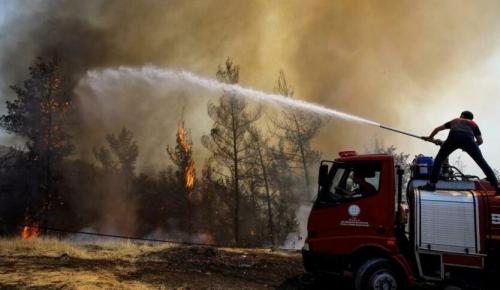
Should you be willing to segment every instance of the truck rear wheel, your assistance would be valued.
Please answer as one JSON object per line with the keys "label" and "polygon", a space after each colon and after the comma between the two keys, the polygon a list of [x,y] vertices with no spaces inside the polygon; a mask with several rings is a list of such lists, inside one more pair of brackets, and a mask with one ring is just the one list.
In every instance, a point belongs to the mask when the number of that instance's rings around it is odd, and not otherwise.
{"label": "truck rear wheel", "polygon": [[392,268],[388,260],[380,258],[376,258],[367,261],[358,268],[355,275],[355,290],[399,290],[403,289],[403,283],[397,274]]}

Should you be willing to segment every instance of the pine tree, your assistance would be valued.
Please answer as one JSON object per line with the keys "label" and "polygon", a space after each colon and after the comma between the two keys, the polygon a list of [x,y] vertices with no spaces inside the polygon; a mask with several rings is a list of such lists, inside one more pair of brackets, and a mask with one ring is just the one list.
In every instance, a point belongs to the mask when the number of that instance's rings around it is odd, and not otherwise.
{"label": "pine tree", "polygon": [[[245,168],[245,164],[253,157],[249,155],[248,131],[250,127],[260,116],[260,111],[250,111],[245,100],[236,96],[233,92],[225,91],[216,104],[209,102],[208,109],[208,113],[210,117],[214,122],[210,134],[202,137],[202,143],[212,154],[213,160],[219,164],[226,172],[219,172],[225,179],[232,191],[233,229],[234,242],[237,246],[240,242],[240,212],[242,189],[242,185],[248,173],[248,168]],[[223,67],[219,67],[216,75],[218,80],[225,83],[234,84],[239,81],[239,67],[234,65],[229,58]]]}
{"label": "pine tree", "polygon": [[269,142],[270,142],[269,138],[265,138],[257,128],[254,127],[249,129],[250,135],[251,148],[253,151],[255,171],[252,178],[258,180],[265,193],[265,197],[264,197],[267,209],[267,225],[269,240],[273,246],[276,246],[275,231],[273,217],[273,206],[272,208],[273,198],[271,188],[271,184],[269,172],[269,168],[273,161],[270,152]]}
{"label": "pine tree", "polygon": [[[284,141],[282,144],[283,148],[283,152],[291,163],[293,167],[302,171],[305,191],[311,198],[312,196],[310,191],[312,186],[311,177],[309,170],[310,166],[317,165],[320,158],[320,153],[312,149],[310,143],[322,125],[321,118],[299,109],[292,108],[288,108],[277,118],[272,119],[274,125],[278,129],[276,133],[280,139]],[[281,70],[276,86],[275,91],[281,95],[293,98],[293,88],[287,83],[284,72]]]}
{"label": "pine tree", "polygon": [[125,127],[122,127],[121,131],[116,136],[113,132],[105,136],[109,149],[103,146],[99,148],[93,148],[95,158],[100,162],[103,167],[108,173],[119,172],[125,180],[127,193],[129,193],[130,185],[132,180],[135,175],[135,165],[139,154],[139,150],[132,132]]}
{"label": "pine tree", "polygon": [[0,125],[8,132],[25,138],[31,176],[29,181],[31,185],[31,194],[39,194],[39,201],[43,204],[31,205],[37,208],[28,210],[36,213],[43,219],[43,224],[47,223],[49,213],[55,206],[63,203],[56,189],[55,182],[60,179],[57,171],[62,160],[73,152],[74,147],[71,142],[71,138],[68,132],[72,110],[72,100],[66,90],[67,82],[62,78],[58,58],[53,58],[49,63],[38,57],[34,65],[29,68],[30,77],[20,86],[10,86],[17,97],[12,101],[7,101],[7,114],[0,117]]}
{"label": "pine tree", "polygon": [[176,174],[179,184],[179,188],[183,189],[182,195],[184,199],[186,206],[187,230],[188,234],[192,235],[192,221],[193,195],[195,184],[195,164],[191,154],[193,153],[192,146],[193,145],[189,134],[185,131],[184,122],[180,122],[176,134],[176,144],[175,148],[167,147],[167,152],[170,158],[178,168]]}

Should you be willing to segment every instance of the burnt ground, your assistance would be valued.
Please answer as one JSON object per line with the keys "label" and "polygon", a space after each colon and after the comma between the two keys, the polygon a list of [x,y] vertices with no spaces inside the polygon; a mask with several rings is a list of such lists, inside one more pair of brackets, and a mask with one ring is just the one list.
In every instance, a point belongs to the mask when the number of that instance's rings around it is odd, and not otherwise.
{"label": "burnt ground", "polygon": [[327,289],[352,289],[350,277],[324,276],[313,280],[303,275],[301,256],[298,251],[275,251],[259,249],[227,249],[204,247],[194,247],[167,245],[102,244],[83,245],[51,240],[32,241],[11,240],[0,242],[0,289],[288,289],[292,290]]}

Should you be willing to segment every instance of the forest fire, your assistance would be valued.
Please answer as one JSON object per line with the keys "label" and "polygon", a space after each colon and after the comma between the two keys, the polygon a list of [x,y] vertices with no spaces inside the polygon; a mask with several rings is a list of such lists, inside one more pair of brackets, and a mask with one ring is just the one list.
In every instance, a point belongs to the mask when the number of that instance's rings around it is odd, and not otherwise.
{"label": "forest fire", "polygon": [[[189,198],[191,198],[192,190],[194,186],[194,181],[195,177],[194,172],[195,168],[194,167],[194,160],[191,159],[187,161],[185,171],[184,169],[185,186],[188,192]],[[192,149],[192,144],[187,141],[185,128],[184,128],[183,124],[179,124],[177,134],[179,140],[179,144],[184,153],[185,156],[190,156]]]}
{"label": "forest fire", "polygon": [[24,226],[21,232],[21,237],[24,241],[25,240],[36,238],[39,236],[39,232],[40,233],[38,228],[37,225],[32,225],[30,226],[26,225],[28,226]]}
{"label": "forest fire", "polygon": [[28,217],[30,216],[26,216],[25,219],[25,224],[21,232],[21,238],[24,240],[33,239],[38,237],[40,233],[40,231],[38,227],[38,224],[34,222],[30,222],[31,218]]}
{"label": "forest fire", "polygon": [[192,196],[194,191],[195,177],[195,164],[192,155],[192,143],[185,129],[183,121],[180,121],[177,126],[176,139],[176,145],[174,149],[167,145],[167,152],[169,155],[171,160],[177,165],[178,169],[177,173],[176,173],[178,181],[184,188],[183,193],[186,203],[186,207],[185,211],[186,215],[186,231],[191,235],[193,227],[192,220],[192,213],[193,201]]}
{"label": "forest fire", "polygon": [[191,192],[194,186],[194,178],[195,180],[194,171],[194,162],[195,161],[191,160],[188,165],[185,171],[186,188]]}
{"label": "forest fire", "polygon": [[27,208],[25,211],[24,216],[24,222],[20,235],[23,240],[26,240],[36,238],[39,236],[40,232],[38,223],[34,221],[31,211]]}
{"label": "forest fire", "polygon": [[168,147],[167,146],[167,150],[172,160],[173,161],[178,164],[183,171],[183,179],[187,197],[190,201],[192,196],[195,180],[195,165],[194,161],[191,157],[192,151],[192,143],[188,139],[186,130],[185,130],[183,122],[179,122],[176,135],[177,139],[177,144],[175,152]]}

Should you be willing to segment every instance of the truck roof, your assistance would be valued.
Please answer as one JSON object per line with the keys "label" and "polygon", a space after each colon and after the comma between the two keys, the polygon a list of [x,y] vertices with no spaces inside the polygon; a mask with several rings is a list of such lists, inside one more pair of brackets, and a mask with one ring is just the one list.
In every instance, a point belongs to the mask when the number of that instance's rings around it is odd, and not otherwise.
{"label": "truck roof", "polygon": [[375,154],[355,154],[343,157],[338,157],[340,158],[335,159],[335,161],[360,161],[381,160],[393,160],[393,156],[388,154],[382,153],[377,153]]}

